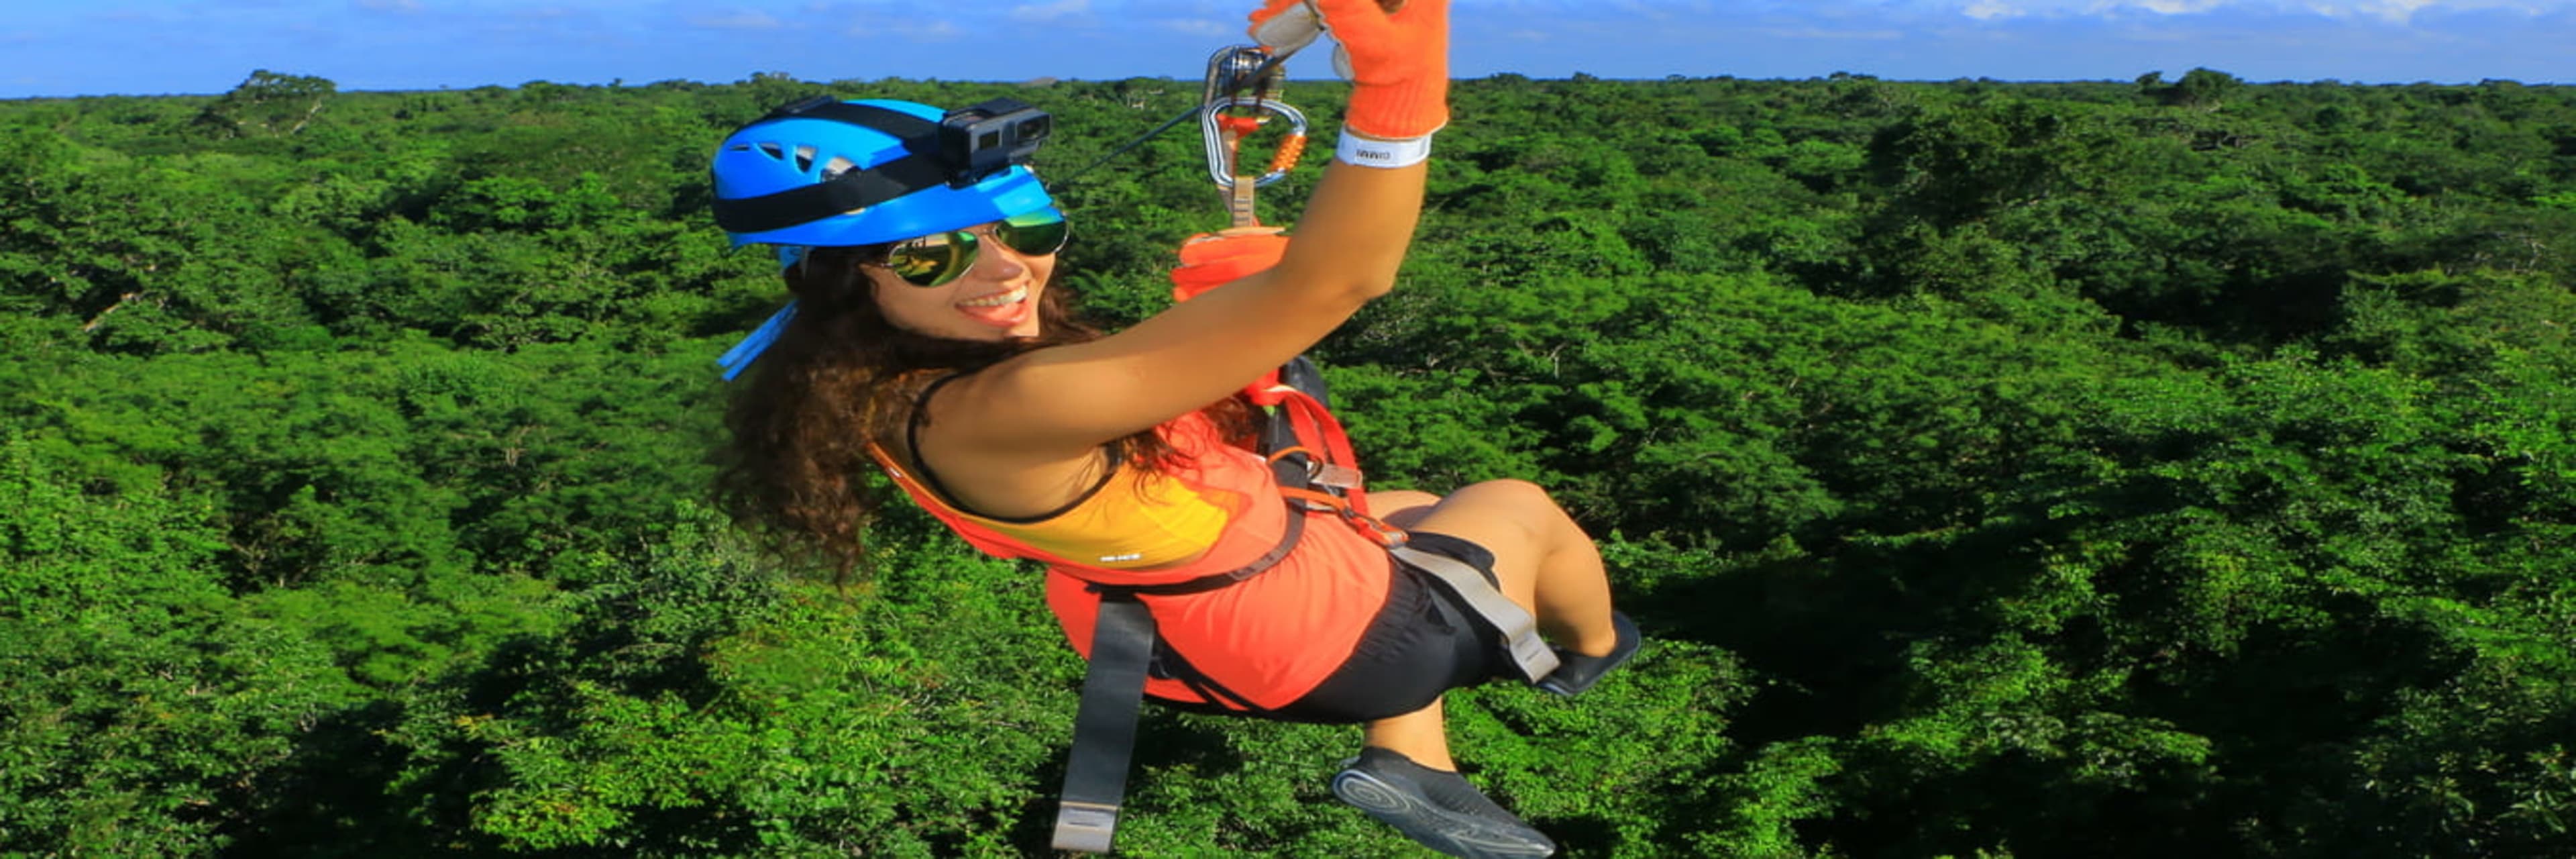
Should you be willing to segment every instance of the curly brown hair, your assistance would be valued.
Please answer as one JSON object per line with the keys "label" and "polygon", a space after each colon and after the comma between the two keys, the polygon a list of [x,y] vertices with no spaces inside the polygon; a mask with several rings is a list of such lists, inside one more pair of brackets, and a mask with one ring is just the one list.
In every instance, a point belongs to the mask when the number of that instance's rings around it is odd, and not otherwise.
{"label": "curly brown hair", "polygon": [[[861,536],[892,490],[870,476],[869,443],[901,434],[924,387],[942,377],[977,371],[1026,351],[1095,340],[1103,333],[1076,316],[1060,268],[1041,295],[1041,336],[996,342],[966,341],[926,336],[897,327],[882,315],[863,265],[882,261],[887,244],[852,248],[816,248],[782,274],[798,306],[796,315],[735,391],[725,418],[730,437],[717,452],[716,503],[739,525],[791,562],[820,564],[844,581],[868,571]],[[1117,460],[1147,474],[1167,470],[1175,453],[1161,435],[1150,428],[1109,444]],[[1238,441],[1248,443],[1253,409],[1237,395],[1205,409]]]}

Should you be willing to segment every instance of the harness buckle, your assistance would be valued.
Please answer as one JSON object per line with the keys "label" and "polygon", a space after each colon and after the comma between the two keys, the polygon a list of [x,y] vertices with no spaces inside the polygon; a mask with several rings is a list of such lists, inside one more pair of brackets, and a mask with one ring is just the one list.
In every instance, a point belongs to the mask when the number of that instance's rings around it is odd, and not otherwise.
{"label": "harness buckle", "polygon": [[1409,532],[1391,525],[1376,517],[1347,509],[1343,511],[1345,520],[1351,523],[1366,538],[1390,551],[1404,547],[1409,543]]}
{"label": "harness buckle", "polygon": [[1067,800],[1061,802],[1051,846],[1058,850],[1094,853],[1111,853],[1114,833],[1120,810],[1120,805],[1078,802]]}
{"label": "harness buckle", "polygon": [[1340,465],[1315,461],[1310,468],[1309,480],[1314,484],[1337,489],[1347,490],[1359,488],[1363,482],[1363,475],[1359,470]]}

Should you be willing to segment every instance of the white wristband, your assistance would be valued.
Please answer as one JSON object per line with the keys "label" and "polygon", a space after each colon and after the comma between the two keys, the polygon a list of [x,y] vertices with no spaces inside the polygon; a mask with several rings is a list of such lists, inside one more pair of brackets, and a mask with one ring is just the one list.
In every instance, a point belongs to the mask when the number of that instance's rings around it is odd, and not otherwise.
{"label": "white wristband", "polygon": [[1404,140],[1380,140],[1362,137],[1345,129],[1340,135],[1335,156],[1341,162],[1363,167],[1380,168],[1400,168],[1420,164],[1429,158],[1432,138],[1428,135]]}

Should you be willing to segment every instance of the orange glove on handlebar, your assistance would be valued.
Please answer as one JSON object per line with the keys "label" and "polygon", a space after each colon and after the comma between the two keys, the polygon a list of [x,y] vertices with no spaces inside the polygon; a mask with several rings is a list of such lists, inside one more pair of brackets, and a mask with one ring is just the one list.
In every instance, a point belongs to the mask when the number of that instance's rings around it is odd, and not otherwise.
{"label": "orange glove on handlebar", "polygon": [[1355,84],[1345,119],[1346,128],[1370,138],[1404,140],[1428,136],[1448,123],[1448,0],[1270,0],[1251,16],[1250,32],[1256,39],[1294,42],[1300,13],[1319,17],[1350,58],[1349,75]]}

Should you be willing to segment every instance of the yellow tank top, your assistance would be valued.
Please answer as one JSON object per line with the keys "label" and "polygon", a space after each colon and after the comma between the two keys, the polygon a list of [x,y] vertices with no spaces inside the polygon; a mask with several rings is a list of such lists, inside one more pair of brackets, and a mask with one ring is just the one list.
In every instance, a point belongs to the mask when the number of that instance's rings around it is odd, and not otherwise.
{"label": "yellow tank top", "polygon": [[[1141,474],[1128,463],[1116,463],[1107,476],[1067,508],[1032,519],[995,518],[968,511],[946,493],[938,490],[936,477],[900,467],[883,449],[871,444],[870,453],[893,479],[920,502],[1057,557],[1085,565],[1118,570],[1146,569],[1188,561],[1212,548],[1228,526],[1244,509],[1249,496],[1212,486],[1183,474]],[[1159,430],[1181,455],[1180,461],[1198,464],[1206,455],[1224,452],[1198,449],[1217,442],[1213,427],[1189,426],[1208,419],[1196,414],[1180,417]],[[1239,452],[1257,462],[1258,455]]]}

